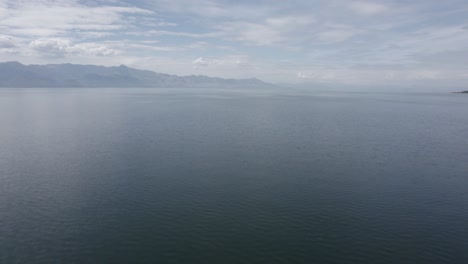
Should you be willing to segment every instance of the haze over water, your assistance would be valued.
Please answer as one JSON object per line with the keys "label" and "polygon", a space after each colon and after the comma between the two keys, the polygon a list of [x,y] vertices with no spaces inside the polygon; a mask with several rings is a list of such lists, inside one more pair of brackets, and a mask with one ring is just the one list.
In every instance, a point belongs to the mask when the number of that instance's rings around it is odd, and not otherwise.
{"label": "haze over water", "polygon": [[468,263],[468,140],[468,97],[462,94],[426,93],[359,93],[315,92],[303,90],[148,89],[0,89],[0,263]]}

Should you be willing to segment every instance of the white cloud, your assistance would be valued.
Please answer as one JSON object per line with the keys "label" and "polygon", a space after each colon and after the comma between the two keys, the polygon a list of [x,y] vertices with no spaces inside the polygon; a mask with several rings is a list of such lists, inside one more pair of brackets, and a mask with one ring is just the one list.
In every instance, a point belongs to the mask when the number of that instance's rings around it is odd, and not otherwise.
{"label": "white cloud", "polygon": [[209,47],[209,43],[204,41],[198,41],[196,42],[195,42],[189,45],[188,48],[193,49],[205,49]]}
{"label": "white cloud", "polygon": [[308,75],[303,73],[304,72],[299,72],[296,74],[297,78],[303,79],[307,79],[310,77]]}
{"label": "white cloud", "polygon": [[104,45],[95,43],[90,43],[74,44],[71,40],[67,39],[55,38],[50,38],[48,39],[38,39],[33,41],[28,45],[31,49],[42,55],[54,57],[63,57],[67,55],[72,54],[98,56],[110,56],[115,55],[119,53],[119,51],[108,47]]}
{"label": "white cloud", "polygon": [[51,56],[56,56],[61,57],[70,52],[70,49],[72,45],[71,41],[66,39],[39,39],[31,42],[29,45],[32,49],[40,53],[45,54]]}
{"label": "white cloud", "polygon": [[307,15],[309,16],[287,16],[273,17],[266,19],[266,24],[267,24],[275,28],[284,30],[289,31],[294,30],[294,28],[308,26],[316,22],[316,19],[311,15]]}
{"label": "white cloud", "polygon": [[371,2],[365,2],[360,1],[356,2],[352,2],[349,6],[352,10],[359,14],[368,15],[374,15],[378,14],[383,13],[389,10],[389,9],[390,8],[385,5],[379,3]]}
{"label": "white cloud", "polygon": [[343,24],[329,23],[325,23],[316,35],[317,39],[324,42],[333,43],[342,42],[351,38],[359,34],[364,33],[364,30],[355,28],[351,25]]}
{"label": "white cloud", "polygon": [[166,52],[173,51],[178,51],[182,48],[171,46],[163,46],[159,45],[159,41],[155,40],[142,41],[123,39],[125,40],[111,41],[104,41],[100,43],[107,47],[118,50],[125,50],[130,53],[131,52],[137,53],[152,52],[158,52],[162,51]]}
{"label": "white cloud", "polygon": [[0,29],[9,33],[28,36],[55,36],[72,31],[110,31],[130,27],[123,15],[148,15],[153,13],[144,9],[133,7],[109,6],[87,6],[78,2],[70,0],[57,1],[47,0],[15,1],[7,0],[8,9],[3,10],[3,14],[0,18]]}
{"label": "white cloud", "polygon": [[112,56],[117,55],[121,53],[121,51],[107,46],[105,44],[99,43],[80,43],[82,44],[77,44],[72,46],[72,53],[74,53],[92,56]]}
{"label": "white cloud", "polygon": [[230,55],[230,56],[214,58],[206,58],[200,57],[191,62],[193,63],[192,64],[195,69],[199,69],[201,67],[215,66],[218,67],[233,67],[237,68],[244,67],[248,67],[249,65],[248,58],[247,56],[235,55]]}
{"label": "white cloud", "polygon": [[227,10],[219,3],[215,1],[211,0],[198,0],[196,3],[190,0],[181,0],[177,1],[167,0],[158,0],[151,3],[157,7],[157,8],[177,13],[189,13],[204,16],[215,17],[222,16],[230,12]]}
{"label": "white cloud", "polygon": [[130,32],[126,33],[129,35],[144,36],[174,36],[178,37],[197,38],[210,38],[219,36],[220,34],[219,32],[203,33],[199,33],[183,32],[177,31],[157,30],[146,30],[148,31]]}
{"label": "white cloud", "polygon": [[468,48],[468,32],[459,26],[450,26],[448,27],[432,27],[426,28],[412,32],[412,34],[408,34],[400,37],[395,43],[402,49],[406,49],[415,52],[432,53],[450,50],[463,49]]}
{"label": "white cloud", "polygon": [[249,19],[261,17],[268,15],[272,5],[257,3],[253,1],[242,3],[237,2],[229,3],[225,1],[211,0],[199,0],[195,1],[191,0],[153,0],[148,1],[148,5],[153,6],[156,11],[180,15],[191,20],[199,20],[193,18],[212,19],[221,19],[225,18],[236,19]]}
{"label": "white cloud", "polygon": [[266,25],[247,22],[229,22],[231,23],[226,23],[218,27],[219,29],[223,31],[227,38],[249,44],[261,46],[277,44],[283,41],[284,39],[281,33],[273,28]]}
{"label": "white cloud", "polygon": [[0,35],[0,49],[3,48],[12,48],[16,46],[15,42],[13,38],[14,37],[4,35]]}
{"label": "white cloud", "polygon": [[210,62],[201,57],[200,57],[196,59],[192,62],[194,68],[197,69],[200,67],[205,67],[209,65],[210,63]]}
{"label": "white cloud", "polygon": [[328,42],[341,42],[350,38],[357,34],[356,33],[356,32],[351,30],[339,29],[332,29],[328,30],[325,30],[317,34],[317,38],[321,41]]}
{"label": "white cloud", "polygon": [[[271,46],[273,45],[285,47],[289,47],[289,43],[303,42],[307,36],[307,31],[311,30],[311,25],[317,21],[311,16],[278,16],[274,17],[270,17],[260,22],[252,23],[254,22],[239,21],[223,23],[217,27],[227,39],[239,41],[245,44],[260,46]],[[295,34],[301,30],[303,34]]]}

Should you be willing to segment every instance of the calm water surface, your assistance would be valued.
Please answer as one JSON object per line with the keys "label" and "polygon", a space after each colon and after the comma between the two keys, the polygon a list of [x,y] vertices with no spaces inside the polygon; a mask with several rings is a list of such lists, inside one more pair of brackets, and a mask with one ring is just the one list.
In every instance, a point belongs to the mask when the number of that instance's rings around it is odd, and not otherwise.
{"label": "calm water surface", "polygon": [[468,263],[468,96],[459,94],[327,93],[293,90],[258,90],[114,89],[0,89],[0,263]]}

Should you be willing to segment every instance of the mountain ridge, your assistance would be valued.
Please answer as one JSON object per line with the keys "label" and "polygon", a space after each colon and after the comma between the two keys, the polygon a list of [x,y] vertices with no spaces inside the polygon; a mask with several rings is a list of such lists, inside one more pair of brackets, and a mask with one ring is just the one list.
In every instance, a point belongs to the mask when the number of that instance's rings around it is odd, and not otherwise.
{"label": "mountain ridge", "polygon": [[273,84],[267,83],[255,78],[245,79],[227,79],[202,75],[194,75],[182,76],[160,73],[147,70],[141,70],[132,68],[125,65],[106,67],[108,66],[75,64],[68,63],[60,64],[45,64],[41,65],[37,64],[25,65],[16,61],[10,61],[8,62],[0,62],[0,87],[5,88],[41,88],[45,87],[58,88],[108,88],[112,87],[119,88],[130,88],[134,87],[147,88],[197,88],[220,87],[274,87]]}

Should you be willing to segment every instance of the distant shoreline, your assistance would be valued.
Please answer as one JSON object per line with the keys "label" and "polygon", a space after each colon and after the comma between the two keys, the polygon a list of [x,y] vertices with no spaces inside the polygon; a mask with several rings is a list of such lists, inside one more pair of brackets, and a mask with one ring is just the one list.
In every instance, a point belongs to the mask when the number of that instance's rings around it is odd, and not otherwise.
{"label": "distant shoreline", "polygon": [[457,93],[464,94],[468,94],[468,91],[462,91],[460,92],[454,92],[452,93],[456,93],[459,94]]}

